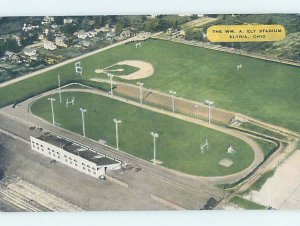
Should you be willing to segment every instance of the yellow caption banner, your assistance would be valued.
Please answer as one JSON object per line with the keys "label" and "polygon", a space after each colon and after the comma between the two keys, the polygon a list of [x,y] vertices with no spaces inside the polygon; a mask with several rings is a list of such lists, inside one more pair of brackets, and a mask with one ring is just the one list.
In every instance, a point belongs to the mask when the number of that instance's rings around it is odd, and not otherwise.
{"label": "yellow caption banner", "polygon": [[277,41],[281,40],[285,38],[285,28],[281,25],[259,25],[215,25],[208,28],[207,33],[207,37],[209,41],[214,42],[258,42]]}

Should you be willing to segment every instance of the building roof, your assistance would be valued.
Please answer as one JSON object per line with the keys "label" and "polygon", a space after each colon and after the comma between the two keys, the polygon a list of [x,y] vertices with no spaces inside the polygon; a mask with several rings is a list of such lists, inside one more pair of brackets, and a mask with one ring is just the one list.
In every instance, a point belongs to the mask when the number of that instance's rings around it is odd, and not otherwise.
{"label": "building roof", "polygon": [[107,165],[120,163],[120,161],[118,161],[110,157],[104,155],[78,143],[73,142],[61,137],[50,134],[45,135],[45,134],[38,137],[36,138],[43,141],[60,148],[66,151],[75,155],[77,155],[86,160],[90,161],[94,163],[98,166],[102,166]]}

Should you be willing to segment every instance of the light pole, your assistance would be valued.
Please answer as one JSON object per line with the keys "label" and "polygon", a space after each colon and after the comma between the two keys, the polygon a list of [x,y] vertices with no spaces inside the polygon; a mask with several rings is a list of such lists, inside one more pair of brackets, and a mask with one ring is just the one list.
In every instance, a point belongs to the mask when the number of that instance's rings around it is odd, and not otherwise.
{"label": "light pole", "polygon": [[214,103],[215,102],[207,100],[206,99],[205,104],[208,105],[208,114],[209,126],[211,123],[211,108]]}
{"label": "light pole", "polygon": [[149,133],[153,136],[153,143],[154,147],[153,145],[154,152],[153,157],[153,164],[156,165],[156,138],[160,137],[159,136],[159,134],[154,132]]}
{"label": "light pole", "polygon": [[60,79],[60,75],[58,75],[58,85],[59,95],[59,99],[60,103],[62,103],[61,90],[61,84]]}
{"label": "light pole", "polygon": [[172,96],[172,110],[174,114],[175,112],[175,98],[176,92],[172,91],[169,91],[169,92]]}
{"label": "light pole", "polygon": [[142,91],[142,87],[144,84],[140,82],[137,82],[137,85],[139,85],[139,89],[140,103],[141,107],[142,106],[143,96]]}
{"label": "light pole", "polygon": [[121,120],[114,119],[113,121],[115,122],[116,130],[116,149],[119,150],[119,144],[118,129],[118,124],[122,122]]}
{"label": "light pole", "polygon": [[80,108],[82,119],[82,127],[83,135],[85,138],[85,128],[84,113],[88,110],[81,108]]}
{"label": "light pole", "polygon": [[113,79],[114,75],[112,74],[107,74],[107,75],[110,79],[110,86],[111,84],[110,90],[111,98],[113,95]]}
{"label": "light pole", "polygon": [[52,117],[52,124],[55,125],[55,118],[54,114],[53,101],[55,101],[55,98],[48,98],[48,99],[51,103]]}

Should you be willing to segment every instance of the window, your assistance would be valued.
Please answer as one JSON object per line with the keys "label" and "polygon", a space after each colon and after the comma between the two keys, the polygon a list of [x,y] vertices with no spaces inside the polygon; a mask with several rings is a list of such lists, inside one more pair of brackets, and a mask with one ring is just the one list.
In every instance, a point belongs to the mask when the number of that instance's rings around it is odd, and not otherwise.
{"label": "window", "polygon": [[52,150],[53,153],[56,151]]}
{"label": "window", "polygon": [[96,174],[95,170],[93,173],[94,174]]}
{"label": "window", "polygon": [[83,166],[86,166],[84,165],[86,164],[82,163]]}
{"label": "window", "polygon": [[88,168],[91,168],[89,167],[91,166],[87,165]]}
{"label": "window", "polygon": [[49,146],[47,149],[50,151],[50,150]]}
{"label": "window", "polygon": [[55,157],[55,154],[52,155]]}
{"label": "window", "polygon": [[51,155],[51,152],[48,152],[49,155]]}
{"label": "window", "polygon": [[76,166],[77,166],[76,162],[75,165]]}
{"label": "window", "polygon": [[65,158],[68,158],[66,157],[68,156],[64,155]]}
{"label": "window", "polygon": [[91,172],[89,168],[88,171],[89,172]]}
{"label": "window", "polygon": [[58,155],[61,155],[59,154],[61,153],[57,152]]}
{"label": "window", "polygon": [[94,169],[96,168],[92,167],[93,170],[96,170]]}
{"label": "window", "polygon": [[58,156],[58,159],[60,159],[60,156]]}
{"label": "window", "polygon": [[69,157],[70,161],[71,160],[73,159]]}
{"label": "window", "polygon": [[76,158],[75,160],[74,158],[74,162],[77,162]]}
{"label": "window", "polygon": [[83,170],[85,170],[85,167],[83,167]]}

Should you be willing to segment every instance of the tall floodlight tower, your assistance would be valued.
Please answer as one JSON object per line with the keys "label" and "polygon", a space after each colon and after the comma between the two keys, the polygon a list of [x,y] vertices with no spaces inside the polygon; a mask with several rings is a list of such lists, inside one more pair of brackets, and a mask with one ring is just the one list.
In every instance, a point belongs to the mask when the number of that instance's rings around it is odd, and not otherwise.
{"label": "tall floodlight tower", "polygon": [[107,74],[107,75],[110,79],[110,86],[111,84],[110,92],[112,98],[113,95],[113,79],[114,75],[112,74]]}
{"label": "tall floodlight tower", "polygon": [[82,119],[82,127],[83,135],[85,138],[85,126],[84,113],[88,110],[81,108],[80,108]]}
{"label": "tall floodlight tower", "polygon": [[154,132],[149,133],[153,136],[153,152],[154,150],[153,157],[153,164],[156,165],[156,138],[160,137],[159,136],[159,134]]}
{"label": "tall floodlight tower", "polygon": [[113,120],[115,124],[116,134],[116,149],[119,150],[119,143],[118,128],[118,124],[122,122],[123,121],[115,119]]}
{"label": "tall floodlight tower", "polygon": [[175,112],[175,98],[176,92],[172,91],[169,91],[169,92],[172,96],[172,110],[174,114]]}
{"label": "tall floodlight tower", "polygon": [[60,103],[62,103],[61,90],[61,84],[60,79],[60,75],[58,75],[58,87],[59,95],[59,99]]}
{"label": "tall floodlight tower", "polygon": [[48,98],[48,99],[51,103],[52,118],[52,124],[55,125],[55,119],[54,112],[53,101],[55,101],[55,98]]}
{"label": "tall floodlight tower", "polygon": [[214,103],[215,102],[207,100],[206,99],[205,104],[208,105],[208,116],[209,126],[211,123],[211,108]]}
{"label": "tall floodlight tower", "polygon": [[142,106],[143,98],[142,88],[144,84],[140,82],[137,82],[137,85],[139,85],[139,94],[140,102],[140,106]]}

